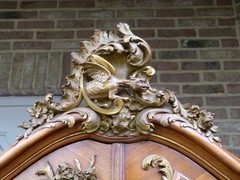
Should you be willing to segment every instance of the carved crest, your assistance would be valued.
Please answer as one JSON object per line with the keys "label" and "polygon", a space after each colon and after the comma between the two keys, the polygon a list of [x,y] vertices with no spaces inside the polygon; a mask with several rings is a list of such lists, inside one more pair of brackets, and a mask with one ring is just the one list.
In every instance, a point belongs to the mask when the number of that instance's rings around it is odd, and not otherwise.
{"label": "carved crest", "polygon": [[[179,102],[174,93],[168,90],[157,90],[151,87],[150,82],[152,77],[155,73],[155,69],[149,65],[151,58],[151,50],[147,42],[139,37],[134,35],[127,24],[123,23],[118,23],[116,31],[104,31],[96,30],[90,41],[82,41],[79,53],[71,53],[73,66],[72,74],[67,76],[68,83],[63,86],[63,93],[60,103],[54,102],[52,94],[47,94],[45,98],[44,102],[36,102],[33,108],[28,108],[31,118],[28,122],[24,122],[19,126],[27,130],[24,134],[19,136],[18,141],[41,129],[47,127],[53,127],[55,121],[62,121],[70,126],[74,126],[74,121],[67,112],[72,111],[76,111],[81,114],[86,123],[84,125],[86,132],[94,132],[111,136],[138,136],[140,133],[147,134],[154,130],[154,126],[150,119],[156,119],[160,125],[167,126],[175,121],[179,121],[181,127],[187,127],[197,130],[200,134],[204,134],[212,141],[220,142],[219,138],[214,137],[212,133],[217,132],[217,126],[213,126],[213,114],[200,109],[198,106],[183,105]],[[82,101],[86,102],[92,111],[98,114],[100,120],[95,120],[93,123],[93,118],[89,119],[89,111],[78,109]],[[170,109],[165,110],[166,104],[170,105]],[[158,112],[164,113],[159,119]],[[151,107],[151,112],[146,109]],[[58,118],[54,118],[57,114]]]}

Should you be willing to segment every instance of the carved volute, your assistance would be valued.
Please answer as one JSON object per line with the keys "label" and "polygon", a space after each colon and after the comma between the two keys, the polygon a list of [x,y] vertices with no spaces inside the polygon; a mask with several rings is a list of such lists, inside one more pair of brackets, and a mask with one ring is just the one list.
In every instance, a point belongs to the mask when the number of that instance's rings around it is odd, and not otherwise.
{"label": "carved volute", "polygon": [[[219,138],[213,136],[213,133],[217,132],[218,127],[213,124],[213,114],[200,109],[199,106],[182,105],[178,100],[173,92],[165,89],[161,90],[157,90],[151,87],[150,82],[151,78],[155,73],[155,69],[148,65],[151,59],[151,50],[148,44],[142,39],[132,33],[127,24],[121,23],[117,25],[117,31],[104,31],[96,30],[94,35],[90,41],[82,41],[79,53],[72,53],[73,73],[67,77],[68,83],[62,87],[64,92],[60,103],[54,102],[52,94],[47,94],[44,102],[36,102],[34,107],[28,109],[31,118],[28,122],[24,122],[19,126],[27,130],[24,134],[19,136],[18,140],[25,138],[44,127],[53,126],[52,122],[63,121],[71,127],[74,123],[72,119],[60,114],[70,111],[74,108],[79,107],[83,98],[94,112],[100,116],[99,122],[90,122],[89,115],[85,112],[78,112],[87,119],[84,124],[84,130],[87,132],[95,132],[99,134],[105,134],[109,136],[137,136],[142,133],[147,134],[151,133],[154,129],[154,125],[151,121],[152,118],[156,117],[161,125],[166,126],[175,121],[179,121],[182,128],[191,128],[208,137],[211,142],[213,141],[220,142]],[[164,114],[161,118],[158,117],[159,107]],[[172,108],[163,109],[168,105]],[[152,108],[149,110],[143,110],[147,108]],[[60,117],[53,118],[58,115]]]}
{"label": "carved volute", "polygon": [[[0,168],[4,169],[7,163],[14,160],[10,153],[19,152],[15,155],[19,160],[21,166],[26,167],[35,162],[35,157],[40,157],[56,149],[61,146],[84,139],[92,139],[110,143],[114,142],[119,143],[131,142],[143,140],[149,140],[167,145],[176,150],[182,152],[205,168],[210,168],[209,172],[219,178],[224,177],[231,177],[232,172],[227,172],[227,176],[222,171],[228,169],[233,169],[234,177],[240,176],[240,163],[238,159],[223,150],[220,143],[220,139],[213,134],[218,132],[218,128],[214,123],[214,114],[202,109],[198,105],[181,104],[173,91],[162,89],[158,90],[153,88],[150,83],[151,79],[155,74],[155,69],[149,65],[152,58],[151,50],[146,41],[139,37],[134,35],[127,24],[123,23],[118,23],[116,31],[104,31],[96,30],[90,41],[85,41],[81,42],[80,51],[72,53],[72,73],[66,77],[68,83],[62,86],[63,92],[60,102],[55,102],[52,94],[48,93],[42,102],[38,101],[28,111],[30,115],[30,119],[20,124],[21,128],[25,129],[24,133],[18,136],[15,145],[3,154],[0,158],[3,164]],[[163,179],[172,179],[174,171],[164,155],[150,155],[143,159],[142,169],[147,170],[149,166],[155,167],[157,162],[160,167],[160,171]],[[80,161],[76,160],[76,168],[64,162],[58,168],[56,172],[50,168],[51,159],[45,169],[36,170],[38,175],[47,175],[52,179],[60,176],[59,172],[65,169],[72,173],[71,177],[76,179],[83,176],[83,172],[79,165]],[[22,160],[21,156],[21,152],[40,142],[44,144],[44,138],[48,138],[52,140],[47,145],[36,151],[34,155],[29,155],[28,160]],[[205,154],[210,152],[209,159],[215,159],[220,161],[221,152],[228,157],[215,167],[212,162],[204,159]],[[90,170],[92,179],[98,178],[94,171],[96,166],[95,163],[97,155],[91,161]],[[11,173],[15,170],[19,169],[17,165],[12,170],[6,173],[4,177],[11,177]],[[53,132],[59,135],[58,139],[54,136],[50,136]],[[202,149],[205,151],[197,155],[198,149]],[[227,164],[226,167],[222,168],[223,164]],[[87,107],[82,106],[87,103]]]}

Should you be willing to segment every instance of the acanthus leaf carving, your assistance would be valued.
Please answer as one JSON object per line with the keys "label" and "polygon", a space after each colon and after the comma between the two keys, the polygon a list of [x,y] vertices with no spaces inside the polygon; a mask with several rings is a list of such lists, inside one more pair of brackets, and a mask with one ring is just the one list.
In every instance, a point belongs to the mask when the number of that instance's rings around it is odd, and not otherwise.
{"label": "acanthus leaf carving", "polygon": [[97,176],[95,172],[95,169],[96,155],[94,155],[90,158],[89,167],[85,169],[82,169],[80,161],[77,159],[75,159],[75,164],[76,168],[75,168],[71,165],[68,163],[64,162],[58,165],[56,172],[54,172],[49,162],[47,162],[46,168],[37,170],[35,174],[38,176],[43,176],[43,175],[47,176],[49,180],[63,180],[61,179],[68,180],[96,180],[97,178]]}
{"label": "acanthus leaf carving", "polygon": [[154,154],[155,155],[150,155],[145,158],[142,163],[142,169],[144,170],[148,170],[148,167],[151,166],[154,168],[158,165],[159,168],[160,166],[159,173],[162,174],[162,180],[172,180],[173,174],[173,170],[170,164],[167,159],[161,156]]}
{"label": "acanthus leaf carving", "polygon": [[[218,131],[218,127],[213,124],[214,116],[213,114],[200,109],[197,105],[182,105],[172,91],[166,89],[158,90],[151,87],[150,83],[151,79],[155,73],[155,69],[147,64],[151,61],[151,49],[147,42],[141,38],[133,34],[128,25],[124,23],[118,23],[116,31],[104,31],[96,30],[90,41],[85,41],[81,42],[80,53],[71,53],[73,66],[72,73],[66,77],[68,83],[63,86],[63,94],[60,102],[54,102],[52,93],[47,94],[45,98],[44,102],[36,102],[34,106],[29,111],[31,118],[28,122],[24,122],[19,126],[25,129],[24,135],[19,135],[18,140],[25,138],[41,129],[55,126],[55,122],[61,121],[70,127],[74,127],[75,119],[71,115],[81,104],[84,100],[99,117],[96,121],[85,112],[76,111],[80,114],[83,113],[83,130],[87,133],[92,133],[105,134],[109,136],[137,136],[141,133],[146,134],[151,133],[155,128],[154,124],[156,123],[166,127],[170,124],[179,121],[181,128],[191,128],[206,136],[212,142],[221,142],[218,137],[212,135]],[[152,112],[144,111],[151,107]],[[162,109],[160,113],[155,109]],[[84,113],[87,114],[85,119]],[[168,110],[164,107],[169,107]]]}

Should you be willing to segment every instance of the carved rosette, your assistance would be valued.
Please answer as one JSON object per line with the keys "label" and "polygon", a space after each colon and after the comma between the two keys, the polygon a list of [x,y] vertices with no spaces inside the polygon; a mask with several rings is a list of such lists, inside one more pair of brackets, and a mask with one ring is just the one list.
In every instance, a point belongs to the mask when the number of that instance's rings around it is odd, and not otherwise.
{"label": "carved rosette", "polygon": [[[83,130],[87,133],[93,133],[104,134],[110,136],[137,136],[141,133],[146,134],[151,133],[154,129],[154,123],[167,127],[171,122],[180,121],[181,128],[191,128],[208,137],[210,141],[214,141],[218,142],[221,140],[212,134],[218,131],[217,126],[213,125],[214,115],[201,109],[197,106],[183,105],[179,102],[174,93],[168,90],[157,90],[151,87],[150,82],[152,77],[155,73],[155,69],[148,65],[151,59],[151,50],[147,42],[132,33],[128,25],[124,23],[118,23],[116,31],[104,31],[96,30],[90,41],[85,41],[81,42],[80,52],[71,54],[72,58],[73,68],[72,73],[66,77],[68,83],[63,86],[63,94],[60,102],[54,102],[52,93],[47,94],[43,102],[36,102],[34,106],[28,109],[30,116],[30,120],[23,123],[19,126],[25,129],[24,134],[18,137],[18,141],[44,128],[55,127],[55,123],[60,121],[66,124],[70,127],[74,126],[75,120],[71,113],[77,112],[82,117],[83,123]],[[82,109],[79,107],[83,99],[88,105],[90,109]],[[170,107],[167,111],[164,107]],[[149,108],[153,110],[145,110]]]}
{"label": "carved rosette", "polygon": [[154,168],[157,166],[160,168],[159,171],[159,172],[162,176],[162,180],[172,180],[173,175],[173,171],[171,166],[169,162],[168,163],[167,159],[161,156],[157,155],[150,155],[148,156],[143,160],[142,165],[142,169],[144,170],[148,170],[148,167],[151,166]]}

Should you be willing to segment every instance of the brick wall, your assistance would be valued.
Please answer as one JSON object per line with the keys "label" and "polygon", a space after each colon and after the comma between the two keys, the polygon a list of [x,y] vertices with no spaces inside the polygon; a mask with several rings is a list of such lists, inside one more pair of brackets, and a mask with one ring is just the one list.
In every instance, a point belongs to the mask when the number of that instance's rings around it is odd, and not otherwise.
{"label": "brick wall", "polygon": [[28,0],[10,0],[6,1],[0,0],[0,96],[17,95],[44,95],[49,91],[55,94],[61,94],[61,84],[65,83],[65,76],[70,73],[70,52],[79,50],[79,40],[88,39],[94,34],[94,29],[99,28],[103,30],[115,29],[117,22],[125,22],[129,24],[133,32],[146,40],[152,48],[154,57],[152,64],[157,71],[157,75],[151,84],[159,89],[166,88],[175,91],[182,103],[188,102],[199,105],[216,114],[216,122],[222,130],[220,134],[224,146],[240,158],[240,60],[240,51],[239,47],[240,35],[240,0],[109,0]]}

